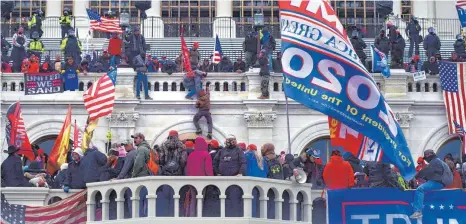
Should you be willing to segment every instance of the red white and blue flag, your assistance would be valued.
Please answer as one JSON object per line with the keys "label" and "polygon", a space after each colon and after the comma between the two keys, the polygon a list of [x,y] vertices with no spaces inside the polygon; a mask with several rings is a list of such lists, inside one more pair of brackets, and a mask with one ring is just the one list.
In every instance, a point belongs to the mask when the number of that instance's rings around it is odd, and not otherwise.
{"label": "red white and blue flag", "polygon": [[108,115],[112,113],[114,107],[116,78],[117,74],[117,70],[116,68],[103,75],[101,78],[100,78],[85,92],[83,96],[84,100],[84,105],[89,114],[89,120],[92,121],[97,119]]}
{"label": "red white and blue flag", "polygon": [[212,63],[217,64],[221,62],[223,55],[221,44],[219,39],[218,35],[216,35],[216,39],[214,51],[212,61]]}
{"label": "red white and blue flag", "polygon": [[455,124],[456,121],[463,128],[466,124],[466,113],[465,109],[466,101],[466,91],[465,87],[466,77],[466,63],[456,63],[440,62],[439,66],[441,86],[443,94],[446,111],[448,127],[449,127],[449,134],[455,134],[457,131]]}
{"label": "red white and blue flag", "polygon": [[90,29],[108,33],[117,33],[121,34],[122,32],[122,28],[120,27],[120,23],[119,18],[112,18],[102,17],[97,13],[89,9],[86,9],[90,22]]}
{"label": "red white and blue flag", "polygon": [[[415,174],[415,164],[406,140],[393,112],[380,91],[371,75],[360,61],[346,33],[345,29],[328,1],[322,0],[279,0],[282,47],[282,63],[284,79],[284,91],[286,96],[314,110],[321,112],[338,120],[359,133],[373,140],[380,145],[386,158],[399,169],[402,176],[409,181]],[[375,146],[368,142],[366,146]]]}
{"label": "red white and blue flag", "polygon": [[22,117],[22,110],[20,102],[15,102],[8,108],[6,116],[7,116],[5,129],[6,139],[7,144],[10,146],[12,145],[19,149],[15,154],[26,156],[32,162],[35,158],[28,136],[26,132],[24,121]]}

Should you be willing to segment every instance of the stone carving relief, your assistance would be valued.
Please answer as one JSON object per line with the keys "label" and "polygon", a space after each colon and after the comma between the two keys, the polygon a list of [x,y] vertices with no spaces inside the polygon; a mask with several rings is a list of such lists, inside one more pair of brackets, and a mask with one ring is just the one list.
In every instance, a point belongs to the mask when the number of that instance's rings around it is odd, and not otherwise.
{"label": "stone carving relief", "polygon": [[273,127],[273,121],[277,118],[276,114],[272,113],[262,114],[264,113],[260,112],[258,113],[246,113],[244,116],[245,119],[248,125],[248,127]]}
{"label": "stone carving relief", "polygon": [[396,112],[395,114],[395,118],[399,124],[401,128],[405,127],[409,127],[409,123],[412,118],[414,117],[413,113],[405,112]]}
{"label": "stone carving relief", "polygon": [[110,122],[110,126],[113,127],[135,127],[135,125],[139,118],[139,113],[135,112],[120,112],[118,113],[114,113],[110,115],[109,115],[105,118]]}

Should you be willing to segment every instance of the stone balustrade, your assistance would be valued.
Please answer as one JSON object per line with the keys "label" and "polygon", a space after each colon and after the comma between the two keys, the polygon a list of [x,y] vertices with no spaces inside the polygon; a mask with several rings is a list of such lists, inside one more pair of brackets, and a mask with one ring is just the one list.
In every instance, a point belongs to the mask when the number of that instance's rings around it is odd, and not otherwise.
{"label": "stone balustrade", "polygon": [[6,188],[1,188],[1,193],[5,195],[6,198],[10,204],[18,204],[32,206],[44,206],[63,199],[71,195],[80,191],[81,190],[70,190],[69,193],[65,193],[62,189],[56,189],[25,187],[8,187]]}

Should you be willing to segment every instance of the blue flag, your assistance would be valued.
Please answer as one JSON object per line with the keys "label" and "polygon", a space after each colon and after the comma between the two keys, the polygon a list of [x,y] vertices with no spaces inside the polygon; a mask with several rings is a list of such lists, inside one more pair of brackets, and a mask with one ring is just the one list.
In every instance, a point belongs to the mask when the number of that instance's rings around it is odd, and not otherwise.
{"label": "blue flag", "polygon": [[[402,191],[396,188],[366,188],[364,189],[330,190],[327,192],[328,212],[328,223],[335,223],[358,224],[364,223],[377,224],[385,224],[389,223],[398,224],[405,224],[409,223],[416,224],[420,223],[427,224],[436,224],[440,223],[449,224],[462,224],[466,223],[466,192],[459,190],[452,190],[430,191],[425,194],[422,222],[420,220],[410,219],[409,216],[414,212],[412,206],[414,199],[415,191]],[[365,222],[362,220],[369,220]]]}
{"label": "blue flag", "polygon": [[284,80],[284,89],[286,96],[310,108],[321,112],[336,119],[380,144],[386,157],[398,168],[405,179],[412,179],[415,174],[415,165],[402,130],[396,120],[393,112],[381,93],[371,75],[361,63],[343,27],[328,1],[320,0],[318,1],[279,1],[280,11],[282,42],[282,61]]}
{"label": "blue flag", "polygon": [[466,9],[463,8],[457,4],[456,8],[461,25],[463,28],[466,27]]}
{"label": "blue flag", "polygon": [[372,72],[381,72],[386,78],[390,77],[390,69],[388,63],[387,57],[384,53],[380,51],[372,45],[371,45],[372,65]]}

